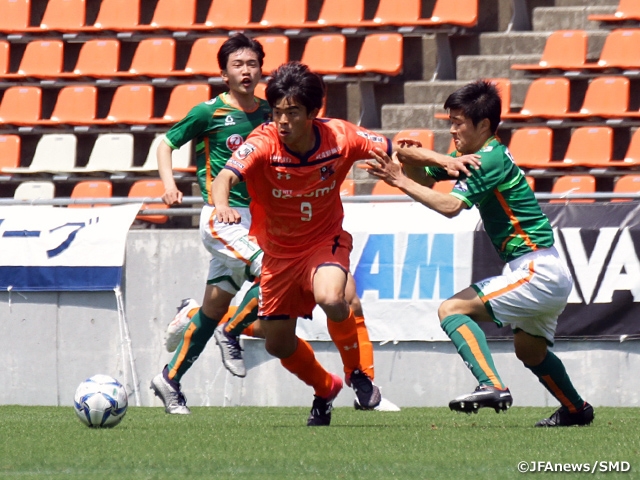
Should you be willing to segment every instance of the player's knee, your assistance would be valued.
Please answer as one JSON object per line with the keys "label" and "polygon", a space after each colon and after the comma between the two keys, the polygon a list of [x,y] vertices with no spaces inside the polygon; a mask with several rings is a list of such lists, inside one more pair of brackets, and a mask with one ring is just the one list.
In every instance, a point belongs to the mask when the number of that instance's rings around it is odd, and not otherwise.
{"label": "player's knee", "polygon": [[356,316],[362,316],[362,305],[360,300],[358,296],[356,295],[351,298],[347,299],[349,306]]}
{"label": "player's knee", "polygon": [[521,342],[514,342],[514,348],[516,356],[526,367],[534,367],[540,364],[545,359],[547,351],[546,346],[541,345],[538,343],[532,344],[519,341]]}
{"label": "player's knee", "polygon": [[438,309],[438,315],[440,322],[449,316],[460,312],[458,310],[456,307],[456,302],[452,299],[448,299],[441,303]]}

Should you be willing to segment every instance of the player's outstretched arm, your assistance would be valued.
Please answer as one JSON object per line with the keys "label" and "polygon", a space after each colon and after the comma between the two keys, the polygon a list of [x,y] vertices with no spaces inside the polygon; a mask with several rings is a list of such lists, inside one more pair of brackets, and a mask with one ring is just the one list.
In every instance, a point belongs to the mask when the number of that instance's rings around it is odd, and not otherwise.
{"label": "player's outstretched arm", "polygon": [[480,165],[480,156],[475,154],[463,155],[464,156],[454,158],[425,148],[411,145],[407,146],[406,141],[400,145],[395,147],[394,149],[398,159],[402,164],[411,167],[421,167],[434,166],[444,168],[450,176],[456,178],[462,173],[468,176],[472,174],[472,170]]}
{"label": "player's outstretched arm", "polygon": [[161,198],[166,205],[173,205],[182,203],[183,194],[177,187],[173,176],[172,163],[172,149],[165,141],[161,141],[158,146],[156,152],[159,175],[163,183],[165,190]]}
{"label": "player's outstretched arm", "polygon": [[234,209],[229,206],[229,197],[231,188],[240,182],[239,178],[233,171],[226,169],[222,169],[214,180],[211,186],[212,200],[215,207],[215,212],[216,218],[219,222],[229,224],[240,223],[241,219],[241,215]]}

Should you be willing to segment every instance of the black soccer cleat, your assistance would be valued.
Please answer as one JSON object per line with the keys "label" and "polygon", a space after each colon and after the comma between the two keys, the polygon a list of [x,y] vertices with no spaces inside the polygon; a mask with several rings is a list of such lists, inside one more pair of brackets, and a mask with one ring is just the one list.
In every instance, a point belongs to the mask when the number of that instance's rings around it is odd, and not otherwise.
{"label": "black soccer cleat", "polygon": [[372,381],[367,374],[359,370],[354,370],[349,378],[349,383],[353,389],[357,397],[357,403],[360,408],[356,407],[356,409],[367,410],[371,410],[378,406],[382,399],[380,389]]}
{"label": "black soccer cleat", "polygon": [[477,413],[480,408],[493,408],[497,413],[508,410],[514,401],[508,388],[502,390],[492,386],[486,385],[479,385],[473,393],[460,396],[453,400],[449,404],[449,408],[454,411],[469,413]]}
{"label": "black soccer cleat", "polygon": [[307,426],[328,426],[331,422],[331,414],[333,407],[333,402],[343,387],[342,379],[338,375],[331,374],[332,379],[333,381],[331,391],[327,397],[322,397],[315,395],[310,413],[307,422]]}
{"label": "black soccer cleat", "polygon": [[535,424],[536,427],[555,427],[578,426],[585,426],[591,424],[593,421],[595,416],[593,407],[589,403],[585,402],[581,410],[580,410],[575,413],[571,413],[568,408],[564,406],[555,411],[550,417],[540,421]]}

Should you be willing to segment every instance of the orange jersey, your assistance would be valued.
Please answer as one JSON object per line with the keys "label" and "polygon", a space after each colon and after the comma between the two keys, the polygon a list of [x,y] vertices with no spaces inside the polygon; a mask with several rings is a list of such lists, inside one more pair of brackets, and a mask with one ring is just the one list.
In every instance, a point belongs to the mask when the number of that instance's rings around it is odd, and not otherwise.
{"label": "orange jersey", "polygon": [[369,151],[377,147],[385,149],[391,155],[391,142],[385,137],[338,119],[317,119],[313,123],[316,139],[316,146],[303,156],[293,153],[280,141],[275,124],[264,124],[252,132],[242,146],[236,150],[225,166],[246,182],[251,201],[252,224],[251,233],[257,237],[258,243],[267,254],[280,258],[292,258],[306,253],[316,245],[340,234],[344,214],[339,191],[341,185],[356,160],[371,158]]}

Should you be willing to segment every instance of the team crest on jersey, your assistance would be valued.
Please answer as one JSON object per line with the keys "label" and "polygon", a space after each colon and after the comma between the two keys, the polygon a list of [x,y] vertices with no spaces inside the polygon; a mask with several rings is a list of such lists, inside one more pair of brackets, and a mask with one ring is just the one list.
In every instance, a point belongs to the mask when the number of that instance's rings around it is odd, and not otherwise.
{"label": "team crest on jersey", "polygon": [[241,135],[237,134],[233,134],[227,138],[226,143],[228,149],[233,152],[237,150],[242,144],[244,140]]}
{"label": "team crest on jersey", "polygon": [[236,151],[236,155],[240,160],[244,159],[254,151],[255,151],[256,147],[253,145],[249,143],[243,143]]}
{"label": "team crest on jersey", "polygon": [[335,171],[332,166],[328,165],[330,166],[325,166],[321,167],[320,172],[321,176],[321,180],[326,180],[332,175],[336,172]]}

